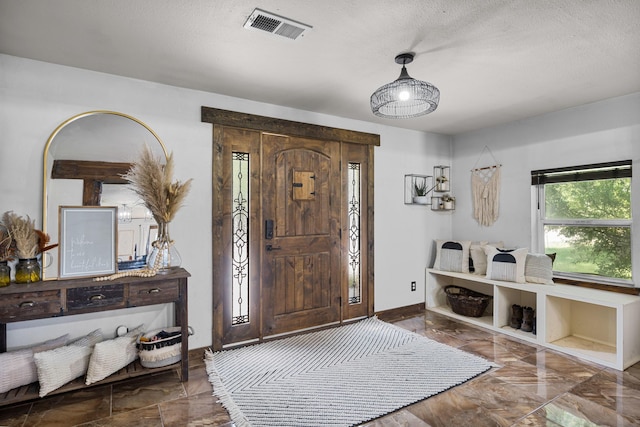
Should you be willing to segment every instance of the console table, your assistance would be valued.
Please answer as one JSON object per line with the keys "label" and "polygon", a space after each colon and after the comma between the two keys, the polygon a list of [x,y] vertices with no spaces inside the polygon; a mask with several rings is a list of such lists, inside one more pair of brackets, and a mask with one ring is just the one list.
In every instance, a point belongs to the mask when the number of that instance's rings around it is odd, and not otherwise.
{"label": "console table", "polygon": [[[47,281],[28,284],[13,284],[0,289],[0,352],[7,351],[6,327],[7,323],[121,309],[159,304],[174,303],[175,325],[180,326],[182,335],[180,371],[182,381],[188,381],[188,319],[187,278],[191,276],[185,269],[178,269],[165,274],[159,274],[150,278],[126,277],[110,281],[95,281],[91,278]],[[109,377],[94,384],[99,385],[132,377],[165,370],[174,369],[175,365],[152,369],[144,368],[136,361]],[[38,398],[38,383],[0,394],[0,406]],[[50,394],[55,394],[86,387],[83,378],[78,378]]]}

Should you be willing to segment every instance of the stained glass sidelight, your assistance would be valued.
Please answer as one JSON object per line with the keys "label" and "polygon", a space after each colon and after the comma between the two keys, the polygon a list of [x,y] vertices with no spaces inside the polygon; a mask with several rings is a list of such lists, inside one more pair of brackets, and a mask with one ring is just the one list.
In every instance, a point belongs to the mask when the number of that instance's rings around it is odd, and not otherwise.
{"label": "stained glass sidelight", "polygon": [[232,173],[233,179],[232,202],[232,300],[232,325],[244,324],[249,322],[249,238],[249,202],[248,198],[249,190],[249,153],[234,152],[232,156]]}
{"label": "stained glass sidelight", "polygon": [[361,303],[361,261],[360,238],[360,221],[361,201],[360,193],[361,189],[360,178],[360,163],[349,163],[348,168],[348,209],[349,239],[348,260],[349,300],[349,304],[357,304]]}

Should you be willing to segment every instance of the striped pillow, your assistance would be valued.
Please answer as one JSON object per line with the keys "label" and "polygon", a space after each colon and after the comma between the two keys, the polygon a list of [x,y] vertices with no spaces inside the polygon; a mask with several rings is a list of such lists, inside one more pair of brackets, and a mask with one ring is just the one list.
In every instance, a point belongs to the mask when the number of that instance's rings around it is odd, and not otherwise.
{"label": "striped pillow", "polygon": [[446,271],[469,273],[469,254],[471,241],[458,241],[436,240],[436,257],[433,268],[437,270]]}
{"label": "striped pillow", "polygon": [[514,282],[525,283],[525,266],[526,256],[528,252],[528,248],[510,249],[499,249],[492,246],[488,245],[484,247],[487,255],[487,272],[486,276],[488,279]]}
{"label": "striped pillow", "polygon": [[525,265],[525,278],[526,282],[544,284],[554,284],[553,279],[552,259],[549,255],[529,253],[526,258]]}

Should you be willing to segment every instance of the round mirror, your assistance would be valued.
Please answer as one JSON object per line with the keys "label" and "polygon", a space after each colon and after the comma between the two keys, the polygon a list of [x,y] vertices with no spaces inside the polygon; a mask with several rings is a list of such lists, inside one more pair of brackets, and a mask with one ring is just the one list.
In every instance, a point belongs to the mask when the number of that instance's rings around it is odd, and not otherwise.
{"label": "round mirror", "polygon": [[[70,118],[58,126],[49,137],[44,150],[43,217],[43,231],[49,235],[52,243],[58,243],[59,206],[118,206],[118,270],[142,267],[157,227],[143,203],[129,187],[122,177],[147,145],[155,156],[166,160],[167,154],[165,146],[156,133],[140,120],[126,114],[110,111],[90,111]],[[43,261],[43,279],[54,279],[58,277],[58,254],[56,249],[46,252]]]}

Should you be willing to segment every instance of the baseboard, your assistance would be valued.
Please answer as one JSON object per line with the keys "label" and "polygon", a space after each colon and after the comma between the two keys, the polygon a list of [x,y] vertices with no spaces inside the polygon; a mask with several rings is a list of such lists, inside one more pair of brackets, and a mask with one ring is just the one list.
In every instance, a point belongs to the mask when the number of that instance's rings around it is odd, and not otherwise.
{"label": "baseboard", "polygon": [[425,310],[425,303],[419,303],[413,305],[405,306],[382,311],[376,312],[378,318],[385,321],[398,320],[411,317],[422,314]]}

